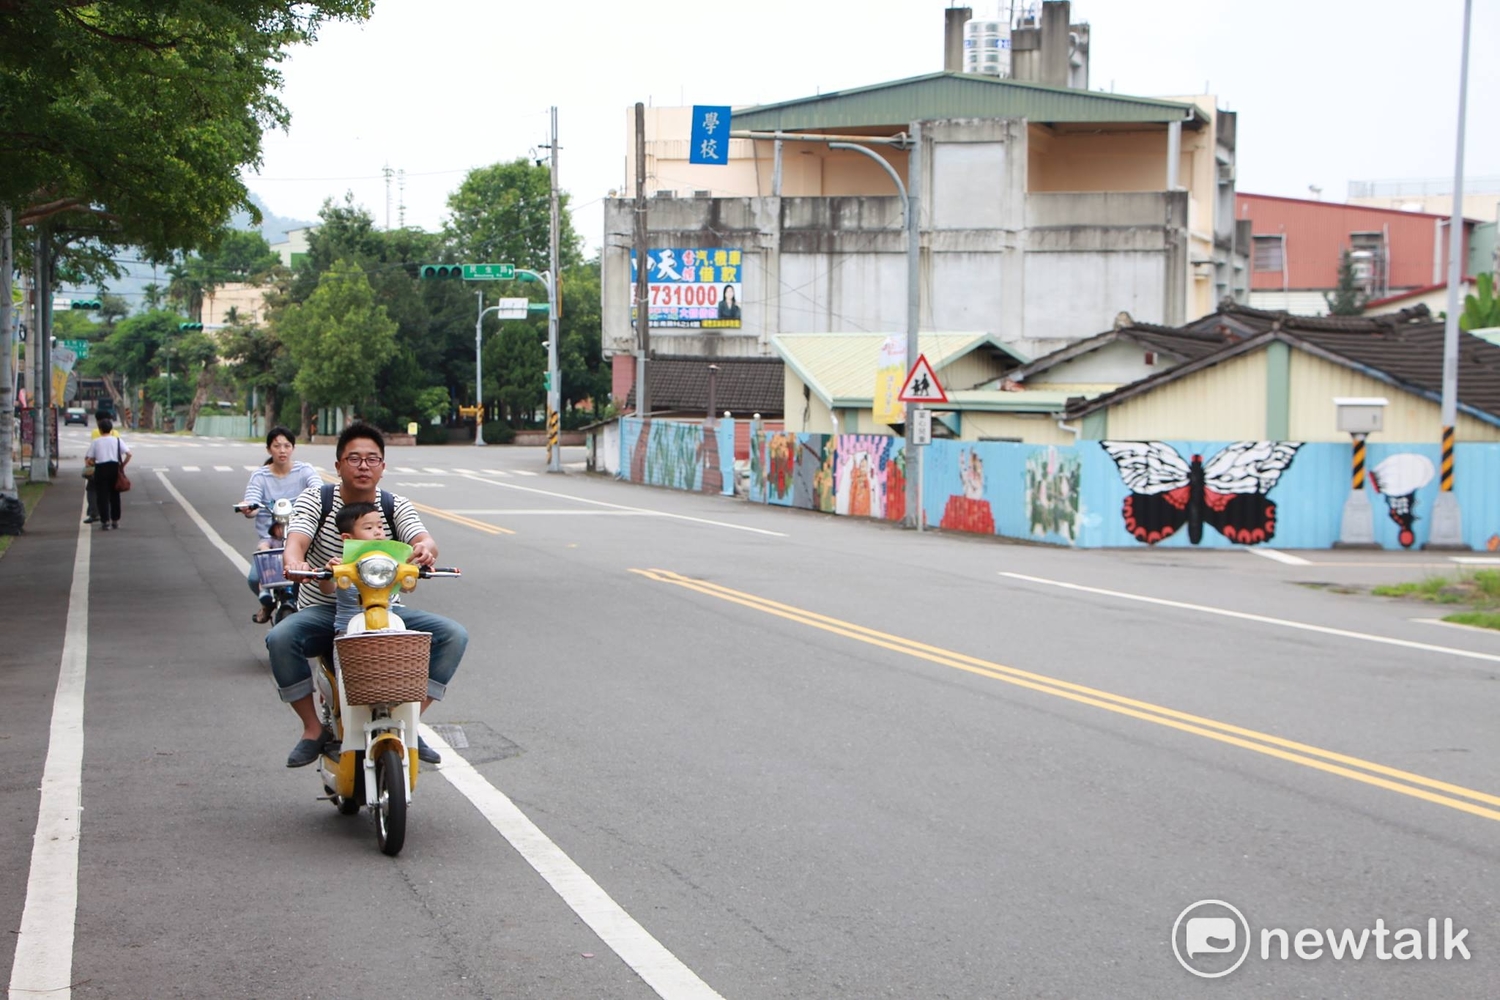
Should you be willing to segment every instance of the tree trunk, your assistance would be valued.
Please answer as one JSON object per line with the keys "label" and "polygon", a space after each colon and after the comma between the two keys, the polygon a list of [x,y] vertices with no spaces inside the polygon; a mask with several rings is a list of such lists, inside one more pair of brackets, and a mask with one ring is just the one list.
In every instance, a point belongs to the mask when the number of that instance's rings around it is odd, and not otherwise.
{"label": "tree trunk", "polygon": [[199,375],[194,396],[190,406],[186,422],[186,429],[191,433],[194,428],[196,420],[214,381],[214,370],[212,365],[205,365]]}
{"label": "tree trunk", "polygon": [[313,431],[310,425],[309,420],[310,408],[308,403],[305,399],[301,401],[300,422],[300,431],[305,436],[307,441],[311,443],[313,436]]}
{"label": "tree trunk", "polygon": [[12,353],[12,274],[13,270],[11,208],[7,205],[0,212],[0,493],[12,494],[16,492],[12,459],[12,431],[14,414],[13,377],[10,368]]}
{"label": "tree trunk", "polygon": [[264,387],[265,398],[264,415],[267,434],[276,425],[277,417],[277,394],[275,386]]}

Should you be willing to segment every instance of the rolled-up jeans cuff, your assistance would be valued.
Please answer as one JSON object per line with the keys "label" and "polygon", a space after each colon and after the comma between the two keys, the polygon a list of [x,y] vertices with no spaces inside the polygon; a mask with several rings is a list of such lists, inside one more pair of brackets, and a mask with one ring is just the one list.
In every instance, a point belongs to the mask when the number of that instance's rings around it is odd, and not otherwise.
{"label": "rolled-up jeans cuff", "polygon": [[435,701],[442,700],[446,693],[447,685],[434,679],[429,677],[427,684],[427,696]]}
{"label": "rolled-up jeans cuff", "polygon": [[309,696],[313,693],[314,686],[313,681],[310,677],[287,687],[278,687],[278,693],[283,703],[290,703]]}

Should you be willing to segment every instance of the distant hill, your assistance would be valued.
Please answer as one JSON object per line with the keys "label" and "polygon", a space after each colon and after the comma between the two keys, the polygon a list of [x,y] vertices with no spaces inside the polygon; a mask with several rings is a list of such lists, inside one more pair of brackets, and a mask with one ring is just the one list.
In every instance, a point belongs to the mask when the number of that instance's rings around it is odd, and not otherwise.
{"label": "distant hill", "polygon": [[[290,230],[312,226],[316,222],[280,216],[273,212],[261,197],[251,191],[249,200],[262,212],[263,220],[260,231],[268,243],[274,244],[283,241]],[[235,229],[253,230],[248,213],[242,212],[232,217],[231,224]]]}

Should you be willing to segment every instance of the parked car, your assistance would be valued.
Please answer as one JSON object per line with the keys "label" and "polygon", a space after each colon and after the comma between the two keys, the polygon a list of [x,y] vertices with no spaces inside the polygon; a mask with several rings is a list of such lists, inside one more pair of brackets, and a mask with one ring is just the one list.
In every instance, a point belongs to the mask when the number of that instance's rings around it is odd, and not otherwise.
{"label": "parked car", "polygon": [[88,426],[88,411],[82,407],[68,407],[65,412],[64,421],[66,425],[79,424],[84,426]]}

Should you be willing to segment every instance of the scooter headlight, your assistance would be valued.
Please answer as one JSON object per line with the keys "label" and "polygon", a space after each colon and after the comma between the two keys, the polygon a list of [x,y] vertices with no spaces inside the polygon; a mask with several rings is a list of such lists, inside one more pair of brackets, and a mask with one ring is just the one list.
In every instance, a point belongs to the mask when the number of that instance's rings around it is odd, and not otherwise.
{"label": "scooter headlight", "polygon": [[381,589],[391,586],[394,581],[398,566],[395,560],[386,555],[375,555],[361,560],[357,563],[357,572],[361,580],[368,588]]}

